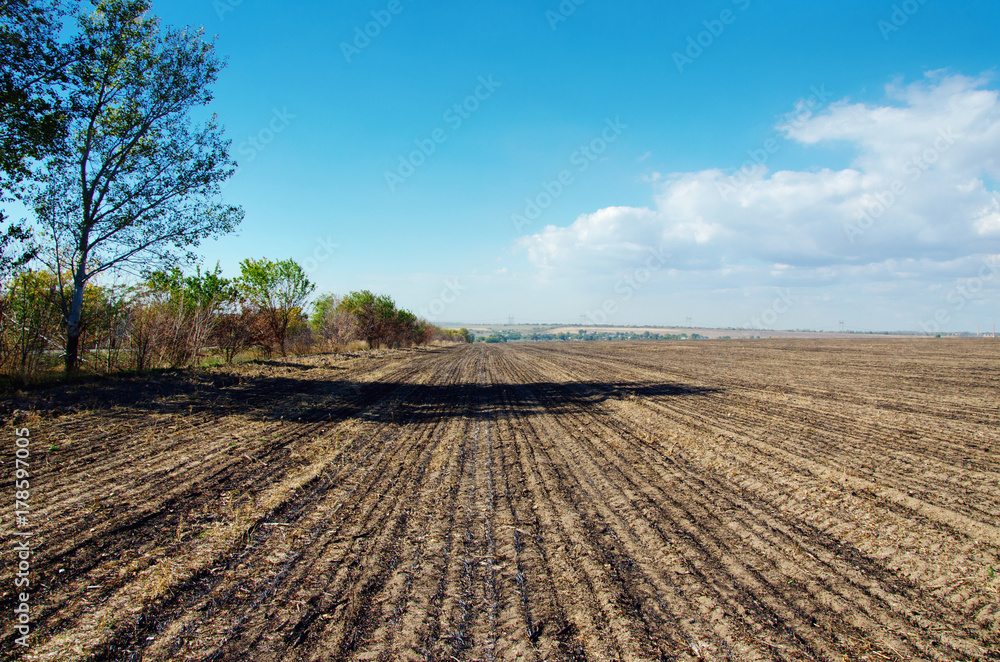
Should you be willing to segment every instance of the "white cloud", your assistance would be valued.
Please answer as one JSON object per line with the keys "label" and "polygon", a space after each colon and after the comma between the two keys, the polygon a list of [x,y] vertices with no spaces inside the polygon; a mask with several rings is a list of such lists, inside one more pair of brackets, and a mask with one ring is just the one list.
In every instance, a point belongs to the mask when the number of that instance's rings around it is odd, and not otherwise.
{"label": "white cloud", "polygon": [[1000,235],[1000,199],[994,199],[994,207],[984,210],[982,214],[976,219],[975,226],[979,234],[984,235]]}
{"label": "white cloud", "polygon": [[805,146],[847,143],[856,153],[848,168],[772,172],[762,166],[742,171],[715,169],[653,177],[653,203],[648,207],[610,207],[582,216],[567,227],[550,226],[518,242],[533,263],[548,270],[616,270],[642,258],[652,247],[670,252],[672,269],[732,274],[733,267],[761,268],[785,280],[794,275],[805,279],[854,278],[859,268],[884,275],[886,265],[910,265],[897,275],[930,276],[933,264],[945,264],[1000,250],[1000,195],[985,183],[1000,179],[1000,95],[982,79],[932,72],[918,83],[888,85],[884,106],[838,101],[823,111],[778,128],[785,138]]}

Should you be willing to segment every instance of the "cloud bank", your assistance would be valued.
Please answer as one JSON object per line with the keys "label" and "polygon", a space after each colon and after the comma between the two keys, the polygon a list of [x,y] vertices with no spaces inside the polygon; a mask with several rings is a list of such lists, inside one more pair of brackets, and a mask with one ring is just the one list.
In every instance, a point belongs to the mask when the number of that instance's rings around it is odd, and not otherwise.
{"label": "cloud bank", "polygon": [[847,168],[770,171],[765,163],[654,176],[653,205],[646,207],[608,207],[582,216],[566,227],[549,226],[517,243],[534,265],[551,273],[617,271],[644,259],[652,248],[669,252],[671,271],[703,272],[720,282],[734,275],[753,273],[763,278],[794,274],[802,282],[826,283],[885,278],[934,280],[962,274],[980,256],[1000,251],[1000,126],[1000,95],[983,79],[931,71],[919,83],[887,85],[885,102],[879,106],[840,100],[815,113],[807,112],[776,127],[782,138],[802,146],[846,147],[854,154]]}

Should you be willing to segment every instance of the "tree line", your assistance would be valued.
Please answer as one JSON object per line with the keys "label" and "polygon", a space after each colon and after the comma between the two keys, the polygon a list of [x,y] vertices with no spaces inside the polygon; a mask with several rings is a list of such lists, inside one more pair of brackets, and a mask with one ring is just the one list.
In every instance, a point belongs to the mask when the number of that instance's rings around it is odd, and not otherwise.
{"label": "tree line", "polygon": [[663,333],[646,331],[640,333],[632,331],[607,331],[579,329],[577,333],[563,332],[557,333],[547,333],[536,330],[523,332],[512,330],[502,330],[475,339],[476,342],[493,343],[501,343],[521,341],[543,342],[550,341],[611,341],[618,340],[622,341],[637,340],[693,340],[708,339],[708,337],[697,333],[688,334],[684,333],[678,334]]}
{"label": "tree line", "polygon": [[[468,330],[443,330],[398,307],[391,297],[364,290],[342,296],[324,294],[309,303],[316,287],[294,260],[247,259],[240,263],[240,275],[232,280],[223,276],[219,267],[185,273],[179,268],[154,271],[141,281],[129,284],[88,284],[84,291],[77,351],[82,370],[99,373],[197,365],[210,361],[230,363],[238,358],[339,351],[353,346],[373,349],[410,347],[436,341],[473,342]],[[22,270],[10,277],[0,293],[0,370],[26,384],[39,374],[59,366],[69,336],[66,320],[72,293],[65,280],[46,270]]]}

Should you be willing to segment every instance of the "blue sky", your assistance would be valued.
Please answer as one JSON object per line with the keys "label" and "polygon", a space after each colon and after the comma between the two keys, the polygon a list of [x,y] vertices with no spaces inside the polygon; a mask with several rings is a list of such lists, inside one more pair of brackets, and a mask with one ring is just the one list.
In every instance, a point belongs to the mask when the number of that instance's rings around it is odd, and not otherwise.
{"label": "blue sky", "polygon": [[615,324],[694,324],[772,328],[837,328],[839,321],[856,330],[971,330],[1000,318],[1000,109],[998,72],[1000,5],[994,2],[804,2],[747,0],[699,2],[528,1],[513,3],[463,3],[410,0],[290,4],[245,0],[161,0],[154,8],[167,24],[204,26],[228,61],[211,108],[225,126],[241,168],[223,195],[247,211],[239,235],[201,246],[207,261],[234,275],[243,257],[296,258],[324,292],[366,288],[391,293],[398,303],[439,322],[596,322]]}

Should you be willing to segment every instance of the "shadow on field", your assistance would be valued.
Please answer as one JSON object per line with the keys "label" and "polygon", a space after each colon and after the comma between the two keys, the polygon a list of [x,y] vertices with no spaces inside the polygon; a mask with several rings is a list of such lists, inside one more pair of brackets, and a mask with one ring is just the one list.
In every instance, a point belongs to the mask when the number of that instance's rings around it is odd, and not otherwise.
{"label": "shadow on field", "polygon": [[417,423],[452,416],[486,417],[499,414],[533,415],[543,413],[564,414],[614,399],[638,399],[701,396],[719,390],[674,384],[661,384],[582,382],[563,383],[543,382],[532,382],[521,384],[470,384],[434,385],[389,384],[391,391],[379,400],[353,414],[365,420],[388,421],[399,423]]}
{"label": "shadow on field", "polygon": [[55,416],[81,411],[104,411],[126,417],[138,414],[231,416],[240,415],[256,420],[333,421],[354,417],[365,420],[406,423],[460,416],[482,417],[504,412],[525,415],[545,412],[559,414],[602,403],[610,399],[698,397],[720,390],[673,383],[535,382],[520,384],[417,384],[406,382],[363,382],[329,379],[330,371],[296,370],[292,374],[243,376],[237,374],[180,372],[139,379],[108,380],[83,386],[48,389],[27,400],[7,403],[9,407]]}

